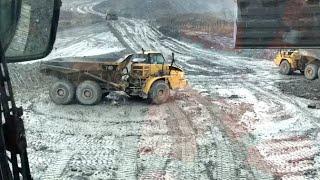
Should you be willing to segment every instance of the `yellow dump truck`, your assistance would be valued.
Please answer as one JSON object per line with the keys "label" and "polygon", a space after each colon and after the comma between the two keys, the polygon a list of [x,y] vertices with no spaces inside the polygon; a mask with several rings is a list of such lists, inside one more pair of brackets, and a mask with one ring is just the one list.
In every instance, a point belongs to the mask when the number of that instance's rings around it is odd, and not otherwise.
{"label": "yellow dump truck", "polygon": [[316,56],[311,53],[309,53],[313,51],[299,50],[280,50],[282,51],[278,52],[274,60],[275,64],[279,66],[280,68],[280,73],[285,75],[289,75],[298,70],[305,75],[305,77],[309,80],[313,80],[319,77],[320,77],[320,72],[319,65],[320,67],[320,62]]}
{"label": "yellow dump truck", "polygon": [[53,102],[64,105],[69,104],[75,99],[82,104],[87,105],[91,105],[98,104],[101,100],[103,96],[111,92],[118,91],[124,92],[130,96],[138,96],[149,100],[155,104],[160,104],[165,103],[168,99],[170,94],[170,90],[175,90],[185,88],[188,84],[183,70],[175,65],[174,53],[171,63],[166,60],[160,52],[143,50],[141,53],[131,54],[118,58],[114,56],[97,58],[70,58],[58,59],[42,63],[40,66],[41,72],[58,78],[58,81],[53,84],[50,89],[49,94]]}

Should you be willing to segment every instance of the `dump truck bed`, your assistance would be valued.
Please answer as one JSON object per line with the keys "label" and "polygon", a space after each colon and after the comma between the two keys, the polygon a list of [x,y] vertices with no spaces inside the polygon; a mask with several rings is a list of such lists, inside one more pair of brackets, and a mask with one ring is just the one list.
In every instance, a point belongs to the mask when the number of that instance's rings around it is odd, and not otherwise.
{"label": "dump truck bed", "polygon": [[40,71],[48,75],[56,77],[60,79],[67,79],[76,85],[84,81],[89,80],[95,81],[100,83],[101,88],[111,90],[124,90],[126,86],[122,80],[124,70],[127,66],[131,59],[132,55],[128,55],[120,57],[113,56],[107,57],[108,56],[100,57],[95,56],[91,57],[60,58],[48,61],[42,62],[40,66]]}
{"label": "dump truck bed", "polygon": [[130,55],[124,56],[117,56],[114,55],[110,56],[102,56],[82,57],[60,58],[51,60],[49,61],[42,62],[40,66],[41,72],[50,72],[54,71],[64,73],[85,72],[96,71],[100,71],[104,68],[108,66],[112,66],[115,70],[116,69],[120,66],[124,66],[125,62],[129,57],[130,59]]}
{"label": "dump truck bed", "polygon": [[309,57],[312,57],[316,59],[320,60],[320,50],[316,49],[300,49],[299,52],[301,55]]}

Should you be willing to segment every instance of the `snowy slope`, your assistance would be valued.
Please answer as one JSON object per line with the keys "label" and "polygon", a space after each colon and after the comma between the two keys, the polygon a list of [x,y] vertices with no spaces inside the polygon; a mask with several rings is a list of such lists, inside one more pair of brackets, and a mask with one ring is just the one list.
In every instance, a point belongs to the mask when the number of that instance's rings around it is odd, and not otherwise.
{"label": "snowy slope", "polygon": [[154,18],[165,15],[172,14],[197,13],[204,13],[206,12],[217,13],[223,17],[227,15],[228,19],[234,16],[234,9],[235,3],[230,0],[225,1],[221,0],[196,0],[198,1],[190,0],[160,0],[162,1],[156,0],[108,0],[110,1],[105,1],[95,7],[95,9],[101,12],[107,11],[107,10],[111,9],[119,12],[119,14],[135,17],[142,18]]}

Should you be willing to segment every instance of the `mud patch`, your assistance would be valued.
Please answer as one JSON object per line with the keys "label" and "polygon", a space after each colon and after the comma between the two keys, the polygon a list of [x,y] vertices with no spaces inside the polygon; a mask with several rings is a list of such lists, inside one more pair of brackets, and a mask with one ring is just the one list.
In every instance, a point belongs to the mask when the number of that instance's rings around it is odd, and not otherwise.
{"label": "mud patch", "polygon": [[221,63],[216,63],[214,62],[219,60],[218,58],[208,59],[198,58],[194,58],[190,60],[187,60],[186,62],[187,64],[192,67],[200,67],[201,70],[195,69],[189,70],[187,69],[186,71],[188,75],[195,75],[214,76],[218,76],[229,75],[231,71],[233,75],[240,75],[251,74],[255,72],[253,69],[247,68],[243,68],[239,67],[239,68],[227,66],[228,65],[221,65]]}
{"label": "mud patch", "polygon": [[[246,135],[251,131],[254,129],[250,129],[251,125],[246,122],[256,123],[256,119],[248,116],[247,115],[248,112],[253,112],[253,106],[252,104],[244,103],[236,103],[226,102],[225,100],[221,99],[220,100],[214,101],[214,103],[220,106],[222,114],[223,114],[222,118],[222,122],[226,128],[229,135],[229,136],[239,140],[241,138]],[[242,121],[243,117],[251,118],[246,121]]]}
{"label": "mud patch", "polygon": [[320,80],[308,81],[310,80],[303,79],[305,78],[301,76],[301,77],[295,79],[291,81],[281,82],[277,83],[277,85],[282,92],[286,94],[296,96],[302,98],[313,100],[320,100]]}

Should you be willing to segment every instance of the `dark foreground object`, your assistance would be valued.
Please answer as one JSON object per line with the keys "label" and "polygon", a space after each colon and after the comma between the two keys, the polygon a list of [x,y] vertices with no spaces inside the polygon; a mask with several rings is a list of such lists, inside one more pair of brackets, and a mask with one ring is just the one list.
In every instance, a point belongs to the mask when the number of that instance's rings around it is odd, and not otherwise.
{"label": "dark foreground object", "polygon": [[[18,108],[15,103],[14,96],[10,79],[8,68],[5,60],[4,53],[1,43],[0,44],[0,97],[0,106],[1,112],[0,117],[1,121],[0,128],[0,180],[18,180],[22,177],[23,180],[32,180],[31,176],[30,171],[27,153],[27,145],[24,124],[22,118],[23,113],[22,108]],[[3,125],[3,119],[5,122]]]}
{"label": "dark foreground object", "polygon": [[236,48],[271,48],[286,47],[291,48],[295,47],[304,48],[313,48],[320,47],[320,9],[319,0],[237,0],[238,10],[236,33],[236,42],[235,44]]}

